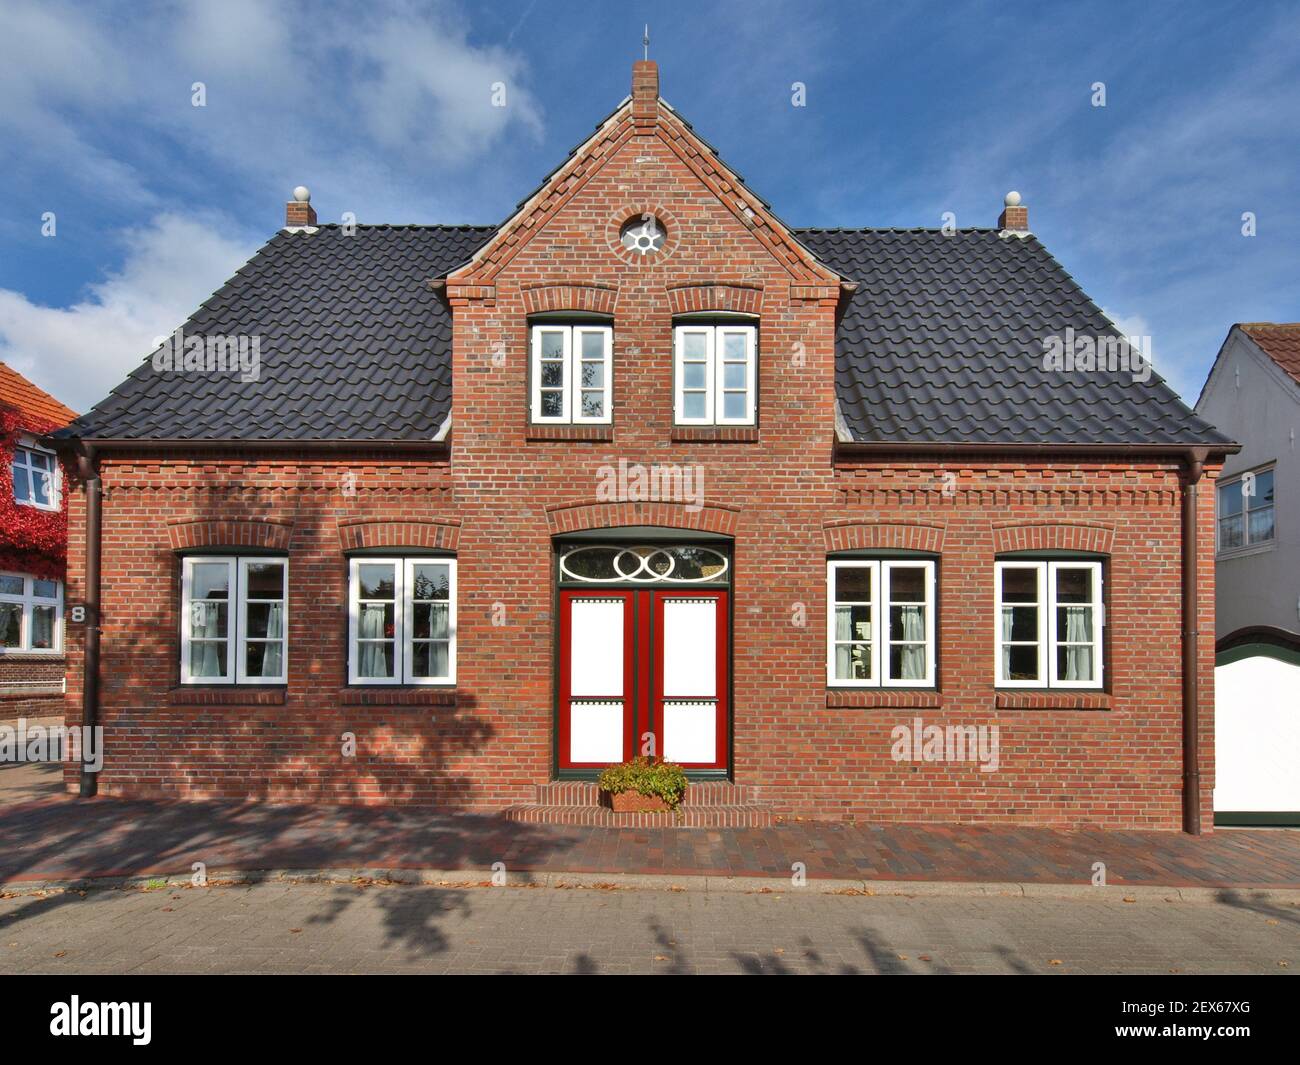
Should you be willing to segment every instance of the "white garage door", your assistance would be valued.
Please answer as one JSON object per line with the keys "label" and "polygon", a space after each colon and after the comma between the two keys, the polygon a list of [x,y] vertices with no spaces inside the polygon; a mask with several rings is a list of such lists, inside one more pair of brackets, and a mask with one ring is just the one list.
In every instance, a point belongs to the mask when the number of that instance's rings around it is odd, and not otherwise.
{"label": "white garage door", "polygon": [[[1216,772],[1214,803],[1216,814],[1295,814],[1294,820],[1300,822],[1300,666],[1264,656],[1254,656],[1215,668],[1216,706],[1215,718]],[[1276,817],[1258,819],[1277,821]]]}

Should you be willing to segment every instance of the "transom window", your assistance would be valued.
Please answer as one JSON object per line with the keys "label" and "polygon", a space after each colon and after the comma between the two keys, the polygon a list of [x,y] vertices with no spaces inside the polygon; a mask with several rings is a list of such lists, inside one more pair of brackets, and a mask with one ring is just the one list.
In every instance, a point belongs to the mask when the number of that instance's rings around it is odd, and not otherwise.
{"label": "transom window", "polygon": [[62,582],[26,575],[5,573],[0,575],[0,652],[60,653],[62,648]]}
{"label": "transom window", "polygon": [[1220,552],[1272,542],[1275,536],[1274,515],[1274,468],[1269,468],[1248,472],[1218,485],[1218,548]]}
{"label": "transom window", "polygon": [[15,449],[11,467],[12,471],[14,498],[20,504],[48,510],[57,510],[60,506],[60,469],[55,455],[47,450],[31,446],[20,446]]}
{"label": "transom window", "polygon": [[350,560],[349,601],[349,683],[365,685],[454,683],[455,677],[456,635],[456,560],[431,557],[393,558],[356,557]]}
{"label": "transom window", "polygon": [[577,424],[607,424],[611,423],[612,328],[604,325],[567,325],[535,324],[531,332],[531,419],[536,423]]}
{"label": "transom window", "polygon": [[874,687],[932,687],[935,682],[935,565],[933,561],[844,560],[828,562],[828,685],[835,686]]}
{"label": "transom window", "polygon": [[183,684],[285,684],[287,675],[287,596],[288,562],[282,557],[189,556],[183,561],[181,679]]}
{"label": "transom window", "polygon": [[683,425],[754,425],[756,410],[756,331],[755,326],[734,324],[714,325],[682,324],[675,327],[675,421]]}
{"label": "transom window", "polygon": [[997,618],[995,627],[997,686],[1002,687],[1036,687],[1101,688],[1103,672],[1102,651],[1103,608],[1102,603],[1102,566],[1100,562],[1066,561],[1000,561],[995,563]]}
{"label": "transom window", "polygon": [[677,545],[627,547],[604,545],[585,545],[565,550],[560,559],[561,580],[585,583],[709,583],[726,582],[730,561],[725,553],[708,547]]}

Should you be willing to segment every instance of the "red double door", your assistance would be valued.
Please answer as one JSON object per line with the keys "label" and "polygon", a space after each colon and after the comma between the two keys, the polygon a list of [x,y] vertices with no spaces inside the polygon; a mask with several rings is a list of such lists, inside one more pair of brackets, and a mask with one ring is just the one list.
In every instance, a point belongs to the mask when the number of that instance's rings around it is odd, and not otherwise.
{"label": "red double door", "polygon": [[596,769],[643,754],[652,754],[690,769],[727,769],[730,652],[728,594],[726,590],[565,590],[560,591],[558,678],[558,764],[561,769]]}

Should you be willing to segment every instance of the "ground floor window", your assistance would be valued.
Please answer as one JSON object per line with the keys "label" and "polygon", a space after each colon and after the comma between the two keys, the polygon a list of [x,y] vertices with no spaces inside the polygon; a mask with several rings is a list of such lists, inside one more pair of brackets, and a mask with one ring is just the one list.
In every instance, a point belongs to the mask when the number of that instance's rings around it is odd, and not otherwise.
{"label": "ground floor window", "polygon": [[350,560],[349,593],[349,684],[422,684],[453,683],[455,679],[456,629],[456,560],[430,557],[398,558],[357,557]]}
{"label": "ground floor window", "polygon": [[999,687],[1045,687],[1098,688],[1102,686],[1102,564],[1094,561],[1000,561],[995,563],[997,614],[995,630],[997,683]]}
{"label": "ground floor window", "polygon": [[906,560],[839,560],[828,562],[828,684],[834,686],[877,687],[932,687],[935,682],[935,565],[933,561]]}
{"label": "ground floor window", "polygon": [[188,684],[246,683],[251,684],[286,683],[287,671],[287,559],[274,557],[207,556],[183,559],[182,592],[181,682]]}
{"label": "ground floor window", "polygon": [[59,653],[62,649],[62,582],[22,574],[0,573],[0,650],[15,652],[42,652]]}

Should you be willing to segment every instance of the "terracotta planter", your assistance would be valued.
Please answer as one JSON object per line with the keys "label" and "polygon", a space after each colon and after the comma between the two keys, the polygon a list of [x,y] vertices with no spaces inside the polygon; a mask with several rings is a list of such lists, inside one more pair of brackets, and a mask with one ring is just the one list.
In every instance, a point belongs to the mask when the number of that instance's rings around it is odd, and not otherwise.
{"label": "terracotta planter", "polygon": [[646,796],[634,791],[627,791],[618,793],[602,792],[602,801],[616,812],[667,812],[671,809],[663,799],[657,796]]}

